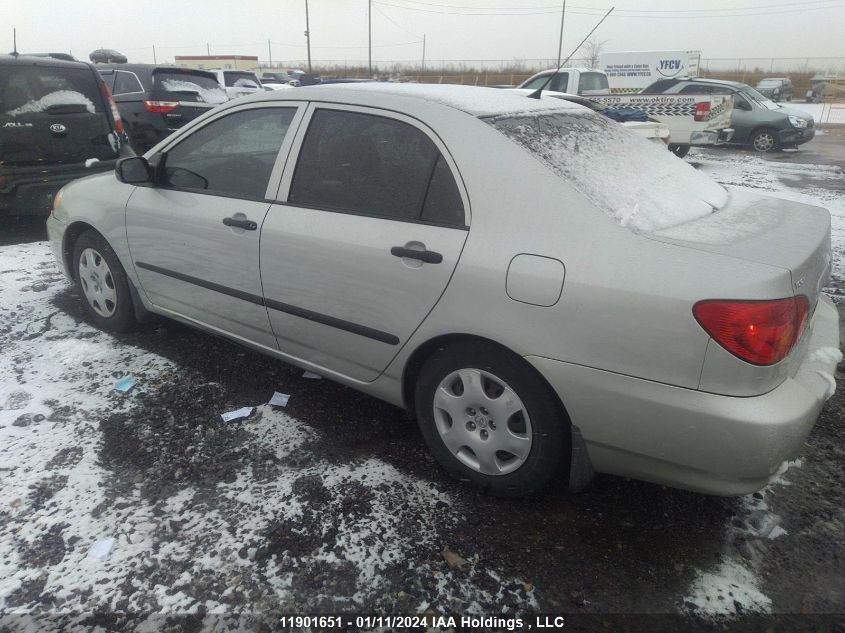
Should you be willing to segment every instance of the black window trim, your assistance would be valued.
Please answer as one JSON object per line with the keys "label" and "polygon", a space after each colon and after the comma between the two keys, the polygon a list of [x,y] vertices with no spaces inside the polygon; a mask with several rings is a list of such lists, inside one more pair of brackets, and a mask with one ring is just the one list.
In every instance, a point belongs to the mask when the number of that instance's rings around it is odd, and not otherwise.
{"label": "black window trim", "polygon": [[[355,216],[417,224],[469,231],[470,225],[466,224],[466,217],[472,217],[470,208],[468,192],[460,172],[445,143],[425,122],[405,112],[384,107],[336,101],[312,101],[308,101],[308,107],[301,121],[288,158],[294,158],[292,167],[286,167],[277,195],[279,199],[272,201],[273,204],[333,213],[341,213]],[[320,109],[324,109],[372,115],[399,121],[413,126],[429,138],[446,162],[458,189],[464,209],[464,224],[455,224],[418,219],[396,217],[332,207],[290,202],[289,198],[304,141],[309,129],[314,115]],[[431,179],[425,191],[427,195]]]}

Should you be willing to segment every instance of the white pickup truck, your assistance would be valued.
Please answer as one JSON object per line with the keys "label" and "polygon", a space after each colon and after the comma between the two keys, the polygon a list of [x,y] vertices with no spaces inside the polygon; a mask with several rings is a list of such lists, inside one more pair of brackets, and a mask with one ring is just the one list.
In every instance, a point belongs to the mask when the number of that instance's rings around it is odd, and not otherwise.
{"label": "white pickup truck", "polygon": [[579,68],[562,68],[543,71],[534,75],[521,84],[518,88],[537,89],[544,86],[547,90],[585,96],[603,105],[614,108],[633,108],[645,112],[649,118],[668,126],[671,135],[669,149],[679,156],[685,156],[692,145],[713,145],[729,141],[733,134],[730,124],[733,101],[731,95],[701,94],[655,95],[627,94],[612,94],[606,74],[602,71]]}

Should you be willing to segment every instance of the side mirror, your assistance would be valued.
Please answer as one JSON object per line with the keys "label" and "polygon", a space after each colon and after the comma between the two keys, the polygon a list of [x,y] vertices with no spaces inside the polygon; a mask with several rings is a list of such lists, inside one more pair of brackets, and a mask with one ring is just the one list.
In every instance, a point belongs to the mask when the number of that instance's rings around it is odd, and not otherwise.
{"label": "side mirror", "polygon": [[115,172],[117,179],[121,182],[129,184],[136,184],[149,183],[153,181],[153,171],[148,162],[143,156],[134,156],[121,159],[116,163]]}

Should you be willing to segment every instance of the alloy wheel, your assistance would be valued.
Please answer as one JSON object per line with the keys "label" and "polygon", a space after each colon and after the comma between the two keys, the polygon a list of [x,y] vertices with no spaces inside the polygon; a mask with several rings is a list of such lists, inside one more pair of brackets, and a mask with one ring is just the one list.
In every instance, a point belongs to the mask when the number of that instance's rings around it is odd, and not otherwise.
{"label": "alloy wheel", "polygon": [[753,143],[754,149],[761,152],[771,151],[775,145],[775,140],[773,135],[768,132],[761,132],[755,136]]}

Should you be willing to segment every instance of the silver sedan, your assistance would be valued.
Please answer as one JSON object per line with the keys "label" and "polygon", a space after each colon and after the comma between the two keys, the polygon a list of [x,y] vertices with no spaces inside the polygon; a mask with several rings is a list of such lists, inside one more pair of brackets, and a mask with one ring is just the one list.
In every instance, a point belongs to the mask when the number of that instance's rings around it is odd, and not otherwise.
{"label": "silver sedan", "polygon": [[368,84],[314,87],[258,94],[227,103],[185,126],[141,157],[125,158],[114,172],[73,182],[59,194],[47,226],[56,258],[83,295],[90,319],[104,329],[127,330],[154,312],[224,336],[412,411],[433,454],[450,473],[499,495],[521,495],[558,480],[578,490],[598,471],[716,494],[742,494],[765,486],[783,461],[797,454],[832,389],[832,373],[840,357],[837,312],[822,291],[830,271],[830,219],[827,210],[723,188],[675,157],[577,104],[477,87]]}

